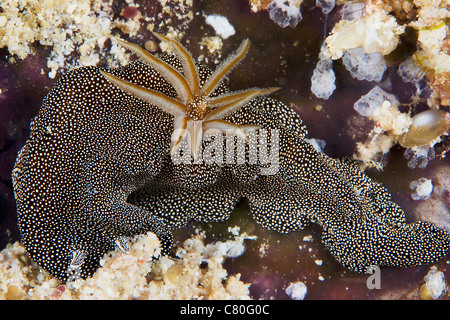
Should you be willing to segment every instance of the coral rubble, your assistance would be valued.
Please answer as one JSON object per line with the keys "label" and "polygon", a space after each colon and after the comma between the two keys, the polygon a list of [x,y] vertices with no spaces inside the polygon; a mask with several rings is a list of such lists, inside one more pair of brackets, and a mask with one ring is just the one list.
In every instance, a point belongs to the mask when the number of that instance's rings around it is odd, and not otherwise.
{"label": "coral rubble", "polygon": [[66,284],[62,284],[56,279],[32,263],[26,254],[25,249],[21,244],[17,242],[0,252],[0,299],[50,299],[54,300],[67,299],[83,300],[88,299],[249,299],[249,285],[242,282],[239,274],[229,275],[223,267],[223,263],[226,258],[239,256],[245,249],[243,245],[244,240],[254,238],[244,233],[236,235],[232,240],[205,245],[202,233],[198,233],[189,238],[178,249],[176,258],[163,257],[158,260],[160,250],[159,241],[153,233],[135,237],[127,253],[118,248],[114,251],[107,254],[102,261],[102,266],[91,278],[84,280],[74,278]]}
{"label": "coral rubble", "polygon": [[[179,0],[168,3],[162,0],[158,1],[162,9],[158,16],[148,16],[140,14],[129,16],[122,14],[123,18],[113,18],[113,1],[95,0],[81,0],[74,3],[70,2],[45,0],[31,1],[1,0],[0,27],[0,48],[6,47],[11,54],[22,60],[33,53],[32,45],[36,42],[45,46],[50,46],[52,50],[47,60],[48,74],[49,78],[55,78],[58,70],[81,66],[96,65],[102,60],[107,60],[109,65],[113,67],[126,64],[130,56],[113,39],[110,51],[106,49],[105,42],[110,38],[114,39],[113,28],[118,28],[125,34],[136,36],[142,25],[147,25],[148,29],[153,29],[157,20],[160,26],[166,26],[171,37],[178,38],[182,35],[184,29],[192,19],[192,0]],[[179,22],[176,30],[170,25],[172,20]],[[138,5],[133,6],[131,2],[129,6],[139,9]],[[77,59],[72,59],[74,55]]]}

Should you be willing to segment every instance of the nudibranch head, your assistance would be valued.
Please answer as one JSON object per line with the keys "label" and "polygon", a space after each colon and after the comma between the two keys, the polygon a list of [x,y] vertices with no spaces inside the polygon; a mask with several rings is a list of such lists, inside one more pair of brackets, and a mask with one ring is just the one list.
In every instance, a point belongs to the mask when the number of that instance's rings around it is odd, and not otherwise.
{"label": "nudibranch head", "polygon": [[226,75],[242,60],[249,48],[249,40],[244,40],[235,53],[229,56],[207,79],[201,86],[198,69],[192,57],[181,44],[162,35],[154,33],[159,40],[165,41],[173,48],[175,56],[179,59],[183,69],[183,74],[170,65],[164,62],[138,46],[118,39],[121,45],[134,53],[145,63],[160,73],[174,88],[177,94],[176,100],[157,91],[145,88],[119,78],[104,71],[100,71],[105,78],[126,92],[155,106],[174,116],[174,127],[170,152],[173,156],[182,141],[190,142],[190,147],[193,158],[197,159],[203,136],[210,130],[217,130],[223,133],[233,133],[247,141],[246,130],[256,129],[256,126],[243,126],[237,125],[222,119],[241,108],[251,100],[259,96],[266,95],[278,90],[278,88],[261,89],[257,88],[214,96],[214,92],[223,81]]}

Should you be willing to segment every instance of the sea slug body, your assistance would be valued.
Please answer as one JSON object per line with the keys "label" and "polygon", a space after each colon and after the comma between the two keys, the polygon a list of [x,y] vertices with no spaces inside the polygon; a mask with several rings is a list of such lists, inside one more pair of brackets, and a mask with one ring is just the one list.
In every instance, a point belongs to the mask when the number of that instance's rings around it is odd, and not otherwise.
{"label": "sea slug body", "polygon": [[[30,137],[19,154],[12,174],[22,242],[33,260],[60,280],[67,281],[74,273],[84,279],[95,272],[103,255],[116,246],[126,247],[127,237],[153,231],[163,244],[163,253],[167,253],[172,241],[171,230],[182,226],[191,219],[208,222],[227,220],[240,198],[247,198],[252,216],[264,227],[285,233],[303,229],[313,222],[323,226],[322,241],[338,261],[351,270],[365,273],[373,266],[408,266],[432,263],[449,253],[450,235],[427,222],[406,223],[404,213],[382,186],[369,178],[349,159],[333,159],[317,151],[306,139],[307,131],[298,115],[286,105],[266,96],[276,89],[254,89],[229,93],[222,80],[245,55],[250,42],[244,41],[234,54],[212,72],[204,66],[195,64],[189,53],[179,44],[160,35],[155,35],[173,47],[175,55],[161,54],[158,58],[129,43],[120,42],[142,59],[117,69],[86,67],[73,70],[60,78],[44,100],[39,113],[32,123]],[[201,158],[213,136],[219,137],[233,128],[232,148],[244,150],[242,162],[233,157],[228,161],[208,163]],[[267,140],[268,162],[261,158],[251,162],[252,144]],[[227,138],[209,153],[214,157],[225,151]],[[180,153],[191,162],[179,158]]]}

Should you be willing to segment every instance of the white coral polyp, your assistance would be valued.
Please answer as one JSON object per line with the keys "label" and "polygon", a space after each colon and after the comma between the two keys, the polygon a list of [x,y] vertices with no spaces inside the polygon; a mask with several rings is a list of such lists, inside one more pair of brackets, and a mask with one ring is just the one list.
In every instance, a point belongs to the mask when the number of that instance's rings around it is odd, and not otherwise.
{"label": "white coral polyp", "polygon": [[363,47],[366,53],[380,52],[382,55],[386,55],[393,51],[397,46],[399,41],[399,35],[404,33],[404,27],[397,24],[396,19],[388,14],[383,10],[378,10],[371,14],[365,15],[358,19],[350,21],[346,20],[342,20],[334,26],[331,35],[326,38],[327,49],[326,54],[333,59],[340,59],[346,50],[359,47]]}
{"label": "white coral polyp", "polygon": [[419,30],[418,41],[420,44],[421,50],[417,51],[415,55],[416,61],[418,60],[426,69],[434,70],[438,73],[446,72],[450,72],[450,56],[443,48],[443,43],[448,36],[449,28],[447,25],[443,24],[438,28],[427,30],[428,29]]}

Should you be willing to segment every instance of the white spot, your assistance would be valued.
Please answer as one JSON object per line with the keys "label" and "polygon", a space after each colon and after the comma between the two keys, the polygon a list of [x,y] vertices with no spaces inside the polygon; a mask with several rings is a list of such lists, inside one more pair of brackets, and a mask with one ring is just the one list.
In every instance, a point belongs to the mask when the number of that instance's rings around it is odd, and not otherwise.
{"label": "white spot", "polygon": [[365,95],[360,98],[354,105],[354,109],[361,115],[367,117],[371,116],[374,110],[380,107],[385,101],[389,101],[393,105],[397,106],[399,103],[395,96],[386,92],[378,86],[376,86]]}
{"label": "white spot", "polygon": [[52,69],[48,74],[48,77],[52,79],[54,79],[56,75],[56,70]]}
{"label": "white spot", "polygon": [[418,167],[422,169],[426,167],[430,161],[434,159],[436,155],[433,147],[429,145],[424,145],[426,146],[417,147],[413,147],[406,149],[404,155],[406,159],[410,159],[409,163],[408,161],[408,166],[410,169],[414,169]]}
{"label": "white spot", "polygon": [[224,39],[226,39],[231,36],[235,34],[235,30],[233,26],[231,25],[226,17],[219,15],[208,15],[206,19],[206,23],[212,26],[214,29],[217,35],[218,35]]}
{"label": "white spot", "polygon": [[335,83],[335,74],[332,68],[332,60],[324,55],[324,51],[326,47],[324,43],[319,54],[319,60],[313,72],[313,75],[311,79],[311,90],[317,98],[321,98],[326,100],[329,98],[336,88]]}
{"label": "white spot", "polygon": [[429,291],[432,298],[435,299],[439,298],[446,288],[445,279],[443,272],[435,270],[437,269],[433,267],[425,277],[424,279],[426,282],[426,286]]}
{"label": "white spot", "polygon": [[310,139],[306,139],[314,148],[317,152],[323,152],[323,148],[325,147],[326,143],[326,141],[319,139],[312,138]]}
{"label": "white spot", "polygon": [[421,178],[417,180],[412,182],[411,181],[410,188],[415,192],[410,196],[415,200],[425,200],[429,199],[433,190],[433,186],[432,181],[431,179]]}
{"label": "white spot", "polygon": [[317,98],[321,98],[326,100],[329,98],[336,88],[335,83],[335,76],[334,71],[330,68],[325,69],[321,70],[319,66],[321,62],[319,61],[318,65],[314,71],[311,80],[311,90]]}
{"label": "white spot", "polygon": [[236,227],[228,227],[228,233],[229,231],[232,235],[237,236],[238,236],[240,232],[240,227],[238,226],[234,226]]}
{"label": "white spot", "polygon": [[387,68],[383,55],[379,52],[366,53],[363,47],[358,47],[356,48],[352,48],[347,50],[344,54],[342,61],[347,70],[348,70],[353,78],[357,78],[359,80],[373,81],[380,82],[384,73]]}
{"label": "white spot", "polygon": [[307,288],[305,284],[304,283],[299,281],[300,282],[296,282],[290,283],[290,284],[285,290],[286,294],[292,298],[294,300],[303,300],[305,297],[307,292]]}

